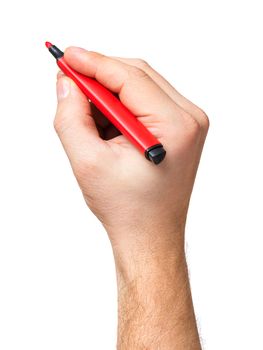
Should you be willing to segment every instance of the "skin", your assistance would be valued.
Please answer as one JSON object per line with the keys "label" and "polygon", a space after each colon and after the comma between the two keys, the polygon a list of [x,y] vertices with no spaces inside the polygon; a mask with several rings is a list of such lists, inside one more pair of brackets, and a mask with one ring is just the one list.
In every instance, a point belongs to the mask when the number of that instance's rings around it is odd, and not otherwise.
{"label": "skin", "polygon": [[144,157],[125,137],[120,134],[82,93],[72,81],[61,73],[58,74],[57,87],[58,103],[54,126],[70,161],[75,176],[88,206],[103,224],[109,236],[115,260],[118,290],[118,331],[117,350],[130,349],[174,349],[194,350],[201,349],[192,301],[184,249],[184,235],[186,218],[191,194],[202,150],[209,125],[208,119],[203,111],[180,94],[160,75],[143,60],[111,57],[77,48],[71,47],[65,51],[65,59],[70,66],[85,75],[95,78],[106,87],[118,95],[123,104],[157,137],[167,151],[166,159],[157,166],[148,161]]}

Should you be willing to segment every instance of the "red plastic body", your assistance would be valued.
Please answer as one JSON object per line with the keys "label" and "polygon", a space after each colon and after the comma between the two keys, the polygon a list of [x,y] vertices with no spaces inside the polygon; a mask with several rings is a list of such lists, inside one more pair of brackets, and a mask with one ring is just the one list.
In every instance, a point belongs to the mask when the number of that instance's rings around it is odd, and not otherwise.
{"label": "red plastic body", "polygon": [[130,140],[143,154],[147,149],[160,143],[148,130],[111,92],[97,81],[95,79],[84,76],[73,69],[66,63],[63,57],[57,60],[57,64],[62,71],[75,82],[82,91],[118,130]]}

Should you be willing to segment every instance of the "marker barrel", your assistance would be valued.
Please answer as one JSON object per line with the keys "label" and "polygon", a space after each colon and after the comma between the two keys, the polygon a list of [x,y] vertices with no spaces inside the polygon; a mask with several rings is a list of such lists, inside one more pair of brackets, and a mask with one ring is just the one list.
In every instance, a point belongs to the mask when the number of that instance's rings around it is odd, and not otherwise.
{"label": "marker barrel", "polygon": [[93,103],[109,120],[115,127],[133,143],[138,147],[141,152],[145,153],[146,150],[154,146],[160,145],[160,143],[134,115],[121,103],[117,97],[113,95],[110,91],[94,79],[83,75],[77,72],[68,65],[63,57],[57,60],[57,63],[60,69],[75,82],[82,91]]}

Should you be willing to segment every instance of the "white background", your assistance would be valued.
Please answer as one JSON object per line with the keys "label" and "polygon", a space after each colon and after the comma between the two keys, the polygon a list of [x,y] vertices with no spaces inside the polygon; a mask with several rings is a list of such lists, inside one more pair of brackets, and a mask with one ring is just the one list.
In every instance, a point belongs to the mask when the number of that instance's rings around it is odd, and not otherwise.
{"label": "white background", "polygon": [[195,307],[204,349],[219,350],[233,350],[262,349],[263,284],[262,165],[263,142],[262,137],[262,91],[263,69],[262,37],[263,27],[261,1],[202,0],[198,1],[99,1],[2,1],[0,11],[1,42],[0,109],[0,159],[1,163],[0,202],[0,350],[114,349],[116,340],[116,294],[114,266],[110,245],[101,225],[86,207],[59,141],[53,129],[53,118],[56,106],[55,79],[57,68],[53,59],[44,46],[46,40],[53,42],[63,49],[70,45],[81,46],[110,55],[143,58],[162,74],[183,94],[205,110],[210,118],[211,126],[199,170],[190,207],[187,228],[187,252]]}

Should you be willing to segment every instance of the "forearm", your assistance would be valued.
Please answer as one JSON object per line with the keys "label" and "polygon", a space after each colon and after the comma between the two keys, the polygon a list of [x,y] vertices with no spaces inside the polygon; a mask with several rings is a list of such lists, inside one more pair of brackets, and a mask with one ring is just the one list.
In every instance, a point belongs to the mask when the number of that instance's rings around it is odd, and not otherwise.
{"label": "forearm", "polygon": [[[114,249],[118,286],[118,350],[130,349],[173,350],[197,350],[201,349],[193,308],[183,244],[183,234],[175,233],[172,240],[163,240],[161,246],[154,242],[154,232],[152,240],[148,247],[140,245],[135,255],[132,246],[125,256],[118,249]],[[159,232],[159,236],[165,237],[165,232]]]}

